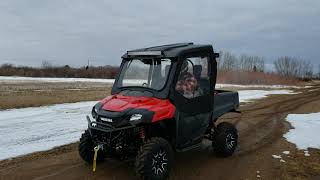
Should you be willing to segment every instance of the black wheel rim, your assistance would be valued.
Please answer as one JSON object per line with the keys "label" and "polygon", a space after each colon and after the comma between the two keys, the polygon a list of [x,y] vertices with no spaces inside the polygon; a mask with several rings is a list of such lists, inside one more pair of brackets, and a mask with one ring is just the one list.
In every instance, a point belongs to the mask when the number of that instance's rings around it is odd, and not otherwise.
{"label": "black wheel rim", "polygon": [[159,150],[157,153],[153,154],[152,161],[152,171],[155,175],[159,175],[163,174],[166,170],[168,165],[168,161],[166,152],[163,150]]}
{"label": "black wheel rim", "polygon": [[234,148],[236,141],[236,136],[235,138],[234,134],[230,133],[226,136],[226,145],[229,150],[232,150]]}

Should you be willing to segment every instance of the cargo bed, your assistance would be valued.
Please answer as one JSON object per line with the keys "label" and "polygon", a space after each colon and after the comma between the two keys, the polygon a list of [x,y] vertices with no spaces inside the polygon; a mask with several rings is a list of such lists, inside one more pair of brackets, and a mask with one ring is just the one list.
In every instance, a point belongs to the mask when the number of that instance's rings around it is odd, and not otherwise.
{"label": "cargo bed", "polygon": [[222,90],[217,90],[213,93],[215,93],[214,100],[214,109],[212,118],[214,121],[224,114],[229,112],[234,111],[239,107],[239,96],[237,92],[228,91]]}

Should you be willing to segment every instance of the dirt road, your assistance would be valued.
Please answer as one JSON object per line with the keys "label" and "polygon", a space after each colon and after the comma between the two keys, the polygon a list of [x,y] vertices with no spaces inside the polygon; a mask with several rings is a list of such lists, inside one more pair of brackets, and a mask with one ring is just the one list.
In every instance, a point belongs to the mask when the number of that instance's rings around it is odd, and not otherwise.
{"label": "dirt road", "polygon": [[[302,151],[298,151],[293,144],[288,143],[282,135],[290,129],[290,125],[285,120],[286,115],[290,113],[305,113],[320,112],[320,85],[316,85],[311,88],[298,90],[299,94],[289,95],[274,95],[247,105],[242,105],[240,109],[242,114],[229,114],[221,118],[221,121],[228,121],[236,124],[239,131],[240,142],[238,150],[232,157],[224,158],[219,158],[212,153],[209,142],[204,142],[201,150],[194,151],[175,155],[175,164],[171,179],[320,179],[320,150],[309,149],[311,157],[305,157]],[[91,166],[86,164],[79,158],[77,150],[77,144],[72,144],[48,151],[33,154],[5,161],[0,162],[0,179],[33,179],[37,180],[50,179],[136,179],[133,168],[132,162],[122,162],[110,160],[98,165],[97,172],[91,173]],[[272,154],[279,154],[286,150],[291,151],[290,156],[284,157],[285,163],[279,162],[279,159],[272,158]]]}

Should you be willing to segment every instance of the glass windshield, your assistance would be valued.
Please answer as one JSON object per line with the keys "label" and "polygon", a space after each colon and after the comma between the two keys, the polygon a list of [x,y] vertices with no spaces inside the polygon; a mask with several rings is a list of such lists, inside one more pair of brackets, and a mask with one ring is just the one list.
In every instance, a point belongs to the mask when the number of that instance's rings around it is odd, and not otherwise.
{"label": "glass windshield", "polygon": [[164,86],[167,80],[167,79],[171,65],[171,60],[169,59],[163,59],[155,58],[153,59],[133,59],[125,61],[124,65],[120,74],[118,82],[118,87],[144,87],[156,90],[161,90]]}

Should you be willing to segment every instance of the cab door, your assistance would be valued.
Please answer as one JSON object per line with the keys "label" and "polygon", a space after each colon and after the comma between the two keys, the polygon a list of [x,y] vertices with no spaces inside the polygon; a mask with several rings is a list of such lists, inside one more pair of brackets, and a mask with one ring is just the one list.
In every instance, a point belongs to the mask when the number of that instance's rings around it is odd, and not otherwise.
{"label": "cab door", "polygon": [[173,95],[172,100],[176,107],[176,113],[175,117],[176,121],[176,149],[181,150],[191,148],[201,143],[203,137],[208,127],[213,110],[214,100],[214,90],[216,78],[216,61],[211,52],[209,53],[190,53],[183,56],[179,59],[178,64],[177,72],[172,95]]}

